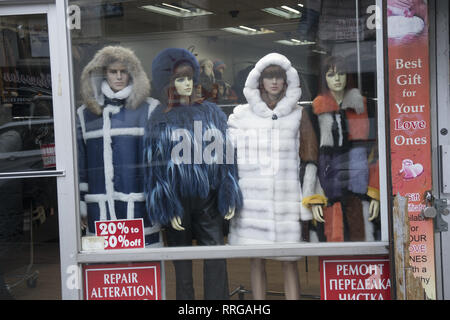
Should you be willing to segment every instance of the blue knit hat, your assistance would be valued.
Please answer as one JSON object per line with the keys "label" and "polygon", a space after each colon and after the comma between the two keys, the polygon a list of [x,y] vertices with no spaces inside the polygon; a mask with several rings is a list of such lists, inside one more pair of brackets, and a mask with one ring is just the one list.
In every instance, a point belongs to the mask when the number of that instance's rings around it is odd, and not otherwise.
{"label": "blue knit hat", "polygon": [[199,64],[196,58],[192,53],[185,49],[179,48],[167,48],[160,52],[154,59],[152,63],[152,96],[160,101],[164,93],[163,89],[168,86],[175,69],[182,63],[189,63],[193,67],[194,73],[193,79],[194,85],[198,83],[199,73]]}

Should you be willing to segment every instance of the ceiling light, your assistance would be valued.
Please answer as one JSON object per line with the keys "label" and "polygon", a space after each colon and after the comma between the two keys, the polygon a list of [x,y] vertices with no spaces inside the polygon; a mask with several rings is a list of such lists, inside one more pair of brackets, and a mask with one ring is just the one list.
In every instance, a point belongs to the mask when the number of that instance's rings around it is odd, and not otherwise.
{"label": "ceiling light", "polygon": [[186,13],[191,13],[191,11],[183,8],[172,5],[166,3],[162,3],[163,6],[165,6],[181,11],[188,12]]}
{"label": "ceiling light", "polygon": [[240,28],[245,30],[253,32],[257,32],[257,30],[249,27],[243,26],[239,26]]}
{"label": "ceiling light", "polygon": [[[293,11],[290,11],[281,7],[279,8],[268,8],[260,9],[263,11],[270,14],[286,19],[296,19],[301,17],[301,12],[296,10],[298,13],[294,13]],[[295,9],[289,8],[293,10]]]}
{"label": "ceiling light", "polygon": [[288,6],[283,5],[282,7],[281,5],[281,8],[291,12],[295,14],[300,14],[300,11],[299,11]]}
{"label": "ceiling light", "polygon": [[184,18],[200,16],[209,15],[214,13],[195,7],[192,7],[188,9],[165,3],[160,4],[162,5],[149,5],[141,6],[140,8],[154,13],[180,18]]}
{"label": "ceiling light", "polygon": [[316,43],[311,41],[305,40],[292,39],[288,40],[279,40],[274,42],[285,45],[293,46],[306,45],[311,45]]}
{"label": "ceiling light", "polygon": [[327,52],[323,50],[313,49],[312,52],[320,54],[327,55]]}
{"label": "ceiling light", "polygon": [[222,28],[221,30],[237,34],[244,35],[259,35],[263,34],[274,33],[274,31],[264,28],[253,28],[244,26],[240,26],[238,27],[232,27]]}
{"label": "ceiling light", "polygon": [[304,7],[304,5],[300,3],[299,2],[298,6],[303,7]]}

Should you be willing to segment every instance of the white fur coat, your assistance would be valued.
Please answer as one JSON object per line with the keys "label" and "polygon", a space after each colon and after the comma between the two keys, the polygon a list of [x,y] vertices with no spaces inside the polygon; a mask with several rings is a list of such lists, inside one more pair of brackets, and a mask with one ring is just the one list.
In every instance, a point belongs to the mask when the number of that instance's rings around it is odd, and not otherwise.
{"label": "white fur coat", "polygon": [[[310,220],[312,216],[310,211],[302,205],[302,189],[299,178],[299,163],[300,124],[302,116],[302,107],[297,105],[301,92],[298,74],[286,57],[276,53],[272,53],[262,58],[248,76],[244,91],[248,104],[236,106],[228,121],[230,135],[234,140],[237,151],[239,174],[239,182],[244,198],[244,206],[240,213],[233,218],[230,225],[229,244],[242,244],[296,243],[301,241],[301,231],[300,220]],[[262,71],[269,65],[279,65],[286,71],[287,79],[286,97],[280,100],[272,111],[261,98],[259,87],[259,80]],[[307,178],[308,174],[315,177],[315,165],[312,171],[307,169],[305,181],[317,182],[314,178]],[[308,191],[312,195],[315,186],[304,186]]]}

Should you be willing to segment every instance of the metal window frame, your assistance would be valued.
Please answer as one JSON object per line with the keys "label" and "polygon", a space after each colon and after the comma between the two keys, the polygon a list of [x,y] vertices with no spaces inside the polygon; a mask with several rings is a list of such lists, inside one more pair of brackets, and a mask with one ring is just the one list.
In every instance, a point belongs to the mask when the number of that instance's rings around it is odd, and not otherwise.
{"label": "metal window frame", "polygon": [[[49,36],[51,56],[56,58],[54,67],[52,59],[52,73],[54,105],[62,105],[62,108],[54,108],[55,130],[55,139],[57,168],[62,171],[57,177],[58,187],[59,223],[62,294],[62,299],[83,299],[82,287],[81,266],[88,263],[103,263],[157,261],[192,259],[240,258],[259,257],[360,255],[389,255],[389,238],[388,215],[391,211],[388,205],[390,201],[387,177],[387,152],[385,116],[385,47],[382,23],[377,26],[376,35],[378,132],[380,181],[381,242],[309,243],[275,245],[217,246],[170,247],[92,252],[81,252],[81,242],[79,208],[79,202],[75,132],[75,109],[72,61],[70,30],[66,27],[66,12],[69,0],[47,1],[4,1],[0,0],[0,5],[11,4],[16,8],[22,4],[48,7]],[[376,0],[379,21],[383,21],[382,0]]]}
{"label": "metal window frame", "polygon": [[[67,290],[67,285],[72,279],[75,274],[66,272],[72,266],[77,266],[76,253],[79,247],[77,239],[79,235],[77,226],[79,222],[77,205],[73,195],[77,192],[73,178],[75,174],[74,167],[72,160],[75,156],[73,148],[75,135],[71,110],[73,93],[72,88],[71,73],[68,69],[70,55],[66,22],[66,9],[67,5],[66,1],[46,0],[6,1],[0,0],[0,15],[4,16],[19,15],[45,14],[47,18],[49,42],[52,86],[52,95],[54,122],[56,163],[56,170],[23,172],[0,173],[0,179],[14,179],[48,177],[57,177],[60,247],[60,253],[62,288],[63,299],[77,299],[81,297],[80,290]],[[79,287],[76,282],[74,287]]]}
{"label": "metal window frame", "polygon": [[[440,130],[444,128],[448,129],[450,114],[449,110],[450,102],[450,90],[449,83],[450,79],[449,64],[449,10],[450,4],[446,1],[431,0],[429,4],[430,46],[430,80],[431,106],[432,150],[433,184],[433,192],[439,199],[450,199],[450,194],[446,193],[443,187],[443,176],[445,173],[442,166],[442,153],[441,146],[450,145],[450,136],[446,135],[440,134]],[[450,233],[448,232],[435,233],[435,251],[436,283],[437,299],[442,300],[446,300],[450,299],[450,277],[446,271],[450,265],[450,254],[449,250]],[[446,222],[450,222],[450,217],[443,217]]]}

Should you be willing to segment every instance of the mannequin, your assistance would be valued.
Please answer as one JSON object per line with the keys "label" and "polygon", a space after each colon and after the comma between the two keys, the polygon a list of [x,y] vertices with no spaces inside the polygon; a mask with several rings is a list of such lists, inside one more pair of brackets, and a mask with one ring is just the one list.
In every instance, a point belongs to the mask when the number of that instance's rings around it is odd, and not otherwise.
{"label": "mannequin", "polygon": [[[321,209],[320,205],[325,203],[326,199],[318,193],[317,164],[318,146],[317,139],[307,112],[297,104],[301,94],[299,75],[286,57],[277,53],[271,53],[260,59],[248,76],[243,93],[249,103],[235,107],[228,121],[231,134],[236,142],[240,178],[239,182],[244,196],[244,208],[231,222],[230,227],[229,243],[233,245],[250,244],[298,243],[302,241],[300,220],[308,221],[312,219],[311,207]],[[297,263],[298,257],[284,257],[278,259],[282,261],[285,286],[286,299],[300,299],[300,290]],[[253,299],[265,299],[266,283],[265,259],[255,257],[251,262],[251,274]],[[300,183],[300,162],[307,163],[302,185]]]}
{"label": "mannequin", "polygon": [[218,59],[216,59],[213,63],[213,69],[214,75],[216,80],[223,80],[223,76],[225,71],[226,66],[224,62],[222,60]]}
{"label": "mannequin", "polygon": [[80,211],[83,225],[88,236],[95,234],[95,221],[103,220],[132,219],[144,218],[145,246],[161,246],[162,242],[159,225],[150,223],[146,212],[143,185],[144,172],[142,163],[144,127],[150,112],[160,102],[148,97],[150,89],[149,81],[138,59],[131,50],[118,46],[109,46],[100,50],[84,69],[81,78],[81,95],[84,103],[77,111],[77,139],[80,191],[81,195]]}
{"label": "mannequin", "polygon": [[[217,150],[208,157],[207,152],[209,145],[206,136],[213,132],[215,142],[226,136],[227,125],[225,114],[213,103],[196,98],[193,89],[198,80],[199,66],[195,57],[186,49],[168,48],[159,53],[152,62],[152,76],[154,80],[154,95],[162,102],[153,112],[146,127],[145,148],[145,160],[147,164],[145,178],[145,185],[148,210],[151,221],[162,224],[165,228],[168,246],[191,246],[194,237],[199,245],[224,245],[223,222],[232,218],[242,208],[242,195],[238,185],[236,159],[232,157],[230,164],[227,154],[229,150],[233,151],[232,146],[223,149],[223,153]],[[226,259],[204,260],[204,299],[229,299]],[[192,260],[174,261],[176,276],[176,296],[178,300],[195,299],[192,275]],[[198,159],[199,152],[203,154],[203,159]],[[200,138],[197,130],[202,130]],[[228,139],[220,141],[228,143]]]}
{"label": "mannequin", "polygon": [[368,155],[366,147],[369,130],[369,124],[365,97],[361,95],[358,89],[352,88],[348,83],[347,67],[344,60],[334,57],[330,57],[325,61],[321,74],[323,78],[322,85],[322,92],[313,100],[313,110],[318,118],[320,133],[319,164],[319,177],[321,185],[328,200],[328,204],[323,211],[319,210],[314,211],[314,220],[325,223],[325,234],[327,241],[374,241],[373,226],[370,222],[377,218],[379,213],[379,191],[376,183],[378,172],[377,165],[369,170]]}
{"label": "mannequin", "polygon": [[236,103],[238,99],[236,94],[229,83],[224,80],[224,75],[226,66],[224,62],[218,59],[216,59],[213,64],[213,72],[218,91],[217,94],[217,99],[218,103]]}
{"label": "mannequin", "polygon": [[199,82],[202,88],[204,98],[208,99],[212,96],[213,86],[216,81],[213,69],[213,62],[209,59],[202,59],[200,62],[200,71]]}

